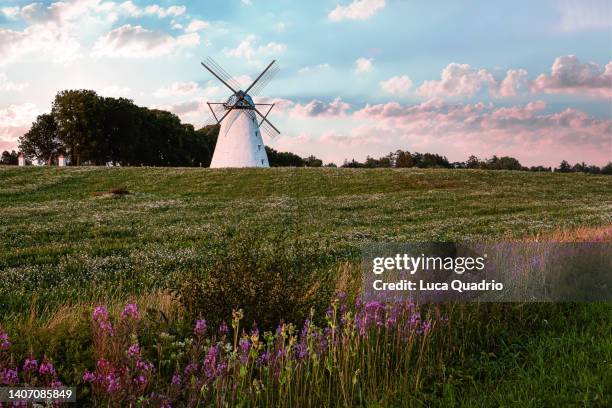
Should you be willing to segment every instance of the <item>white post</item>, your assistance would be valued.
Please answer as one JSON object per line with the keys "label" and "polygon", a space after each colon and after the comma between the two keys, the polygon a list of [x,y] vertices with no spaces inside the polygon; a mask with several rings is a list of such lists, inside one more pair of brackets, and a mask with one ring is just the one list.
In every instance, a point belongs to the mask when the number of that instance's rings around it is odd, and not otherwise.
{"label": "white post", "polygon": [[58,163],[59,167],[65,167],[65,159],[63,155],[64,154],[60,154],[58,158]]}
{"label": "white post", "polygon": [[18,166],[22,167],[25,166],[25,158],[23,154],[21,152],[18,157]]}

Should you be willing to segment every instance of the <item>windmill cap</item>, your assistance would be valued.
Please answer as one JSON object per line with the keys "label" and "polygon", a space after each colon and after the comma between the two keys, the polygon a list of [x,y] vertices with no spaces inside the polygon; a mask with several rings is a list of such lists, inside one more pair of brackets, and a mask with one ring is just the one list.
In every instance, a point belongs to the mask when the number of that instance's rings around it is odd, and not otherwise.
{"label": "windmill cap", "polygon": [[242,91],[239,91],[229,97],[225,105],[228,107],[245,108],[251,108],[255,104],[250,96]]}

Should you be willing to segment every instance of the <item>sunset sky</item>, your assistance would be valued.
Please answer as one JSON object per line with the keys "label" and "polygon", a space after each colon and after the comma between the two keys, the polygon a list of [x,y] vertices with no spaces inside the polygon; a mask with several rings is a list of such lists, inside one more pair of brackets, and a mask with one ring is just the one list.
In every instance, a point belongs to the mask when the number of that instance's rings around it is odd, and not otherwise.
{"label": "sunset sky", "polygon": [[379,156],[398,149],[444,154],[452,161],[465,160],[471,153],[483,158],[496,154],[516,156],[524,165],[557,165],[563,159],[601,165],[612,160],[612,22],[611,0],[506,1],[315,0],[302,2],[285,0],[132,1],[72,0],[39,2],[0,0],[0,150],[17,148],[17,138],[25,132],[37,115],[49,111],[54,94],[63,89],[92,88],[103,96],[124,96],[145,107],[168,109],[198,127],[208,115],[207,101],[221,101],[230,94],[198,64],[209,55],[246,86],[274,58],[282,70],[261,95],[278,103],[270,118],[283,134],[267,142],[276,149],[291,151],[304,156],[312,154],[339,164],[345,159],[365,160],[366,155]]}

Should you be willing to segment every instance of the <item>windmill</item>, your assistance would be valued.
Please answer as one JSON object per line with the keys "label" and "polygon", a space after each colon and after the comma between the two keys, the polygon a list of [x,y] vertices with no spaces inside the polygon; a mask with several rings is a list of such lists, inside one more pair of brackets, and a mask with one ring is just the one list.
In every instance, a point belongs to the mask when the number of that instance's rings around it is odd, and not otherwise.
{"label": "windmill", "polygon": [[[206,124],[220,124],[220,130],[210,168],[269,167],[269,164],[262,136],[262,132],[266,133],[271,138],[281,133],[267,118],[275,104],[255,103],[252,98],[258,95],[279,70],[273,60],[245,91],[241,90],[240,84],[213,60],[210,56],[202,65],[232,92],[231,96],[224,102],[207,102],[212,114]],[[260,111],[258,107],[264,107],[265,115]]]}

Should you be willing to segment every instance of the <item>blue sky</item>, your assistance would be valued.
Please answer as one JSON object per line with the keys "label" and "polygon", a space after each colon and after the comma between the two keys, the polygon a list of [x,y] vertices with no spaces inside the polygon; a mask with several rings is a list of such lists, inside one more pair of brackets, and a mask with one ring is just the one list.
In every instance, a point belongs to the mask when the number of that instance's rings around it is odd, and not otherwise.
{"label": "blue sky", "polygon": [[283,134],[267,142],[273,147],[305,155],[315,154],[327,161],[341,162],[346,158],[364,159],[367,154],[377,156],[399,149],[444,153],[452,160],[464,160],[469,156],[513,155],[526,164],[556,165],[562,159],[603,164],[612,159],[612,63],[611,2],[598,0],[520,1],[476,1],[322,0],[309,2],[248,0],[204,1],[138,1],[75,0],[33,2],[0,0],[0,149],[12,148],[37,114],[48,111],[56,91],[77,88],[93,89],[105,96],[126,96],[141,105],[172,110],[185,121],[200,126],[208,115],[206,101],[221,100],[229,95],[198,63],[210,55],[245,86],[274,58],[282,70],[261,95],[277,104],[271,118]]}

